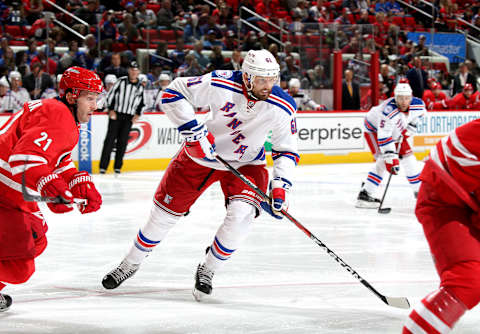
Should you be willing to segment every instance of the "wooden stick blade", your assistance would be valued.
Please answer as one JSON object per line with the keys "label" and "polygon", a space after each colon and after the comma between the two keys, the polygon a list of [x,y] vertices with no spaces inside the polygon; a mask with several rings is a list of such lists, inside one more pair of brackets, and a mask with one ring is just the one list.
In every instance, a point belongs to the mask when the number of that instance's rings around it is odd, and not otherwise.
{"label": "wooden stick blade", "polygon": [[408,309],[410,308],[410,304],[407,298],[403,297],[385,297],[386,300],[384,301],[390,306],[404,309]]}

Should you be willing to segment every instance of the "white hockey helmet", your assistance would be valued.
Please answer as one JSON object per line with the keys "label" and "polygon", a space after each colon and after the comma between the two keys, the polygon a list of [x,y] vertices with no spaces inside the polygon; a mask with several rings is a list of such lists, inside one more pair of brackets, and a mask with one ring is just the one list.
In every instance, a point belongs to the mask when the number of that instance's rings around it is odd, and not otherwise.
{"label": "white hockey helmet", "polygon": [[394,90],[394,95],[396,99],[397,97],[398,96],[412,96],[412,90],[409,84],[407,83],[398,83]]}
{"label": "white hockey helmet", "polygon": [[14,78],[15,79],[21,80],[22,78],[21,74],[19,73],[21,72],[15,71],[11,71],[9,75],[9,79],[11,82]]}
{"label": "white hockey helmet", "polygon": [[300,88],[301,84],[299,79],[297,78],[292,78],[290,79],[288,84],[289,88]]}
{"label": "white hockey helmet", "polygon": [[116,83],[117,79],[116,75],[112,74],[109,74],[105,76],[105,83],[107,84],[112,83],[112,84]]}
{"label": "white hockey helmet", "polygon": [[250,82],[254,76],[278,77],[280,72],[280,67],[275,58],[268,50],[263,49],[261,50],[249,50],[243,62],[242,67],[242,72],[248,74]]}

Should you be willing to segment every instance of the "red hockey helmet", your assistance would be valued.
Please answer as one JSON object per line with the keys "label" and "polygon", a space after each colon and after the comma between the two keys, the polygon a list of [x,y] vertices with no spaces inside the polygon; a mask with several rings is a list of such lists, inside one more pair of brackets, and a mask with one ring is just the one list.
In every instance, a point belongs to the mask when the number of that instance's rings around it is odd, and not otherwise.
{"label": "red hockey helmet", "polygon": [[463,89],[463,91],[467,91],[468,90],[473,91],[473,87],[472,84],[468,83],[466,83]]}
{"label": "red hockey helmet", "polygon": [[59,95],[62,99],[64,97],[68,89],[72,89],[71,90],[74,99],[78,98],[80,91],[84,90],[97,93],[101,93],[103,88],[101,79],[95,72],[79,67],[69,67],[63,74],[59,84]]}

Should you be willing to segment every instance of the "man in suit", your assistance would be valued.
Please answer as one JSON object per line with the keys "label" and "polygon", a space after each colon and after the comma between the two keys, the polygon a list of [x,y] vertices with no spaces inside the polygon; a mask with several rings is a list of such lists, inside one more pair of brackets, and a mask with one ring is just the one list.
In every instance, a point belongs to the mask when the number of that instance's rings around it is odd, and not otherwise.
{"label": "man in suit", "polygon": [[406,76],[412,89],[413,95],[415,97],[422,99],[425,88],[427,88],[427,79],[428,75],[427,75],[426,71],[422,70],[421,67],[422,62],[420,57],[414,57],[413,62],[413,67],[409,70],[407,72]]}
{"label": "man in suit", "polygon": [[360,91],[358,83],[353,81],[353,71],[348,69],[344,72],[345,78],[342,84],[342,110],[360,110]]}
{"label": "man in suit", "polygon": [[477,83],[476,85],[477,78],[471,73],[470,72],[466,63],[460,63],[459,68],[459,73],[454,77],[453,86],[453,92],[452,96],[453,96],[463,91],[465,84],[469,83],[473,86],[473,91],[476,92],[477,90]]}

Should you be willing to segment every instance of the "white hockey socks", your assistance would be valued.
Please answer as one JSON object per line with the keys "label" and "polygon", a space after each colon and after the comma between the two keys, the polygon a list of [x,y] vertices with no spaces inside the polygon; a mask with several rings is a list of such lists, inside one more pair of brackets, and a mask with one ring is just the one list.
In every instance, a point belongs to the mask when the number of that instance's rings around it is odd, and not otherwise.
{"label": "white hockey socks", "polygon": [[401,167],[404,171],[408,181],[411,187],[414,192],[418,192],[421,183],[420,178],[420,174],[422,170],[421,163],[418,162],[413,154],[412,154],[405,157],[400,160]]}
{"label": "white hockey socks", "polygon": [[228,260],[232,254],[248,235],[255,216],[255,206],[239,200],[232,200],[227,207],[227,214],[223,224],[219,227],[212,244],[205,258],[205,264],[207,268],[214,272],[222,266],[226,260]]}
{"label": "white hockey socks", "polygon": [[372,168],[368,174],[366,181],[364,184],[363,189],[367,191],[367,192],[370,196],[375,197],[377,190],[383,179],[383,177],[386,171],[385,164],[382,158],[378,158],[375,163],[374,167]]}
{"label": "white hockey socks", "polygon": [[180,217],[172,215],[154,205],[151,211],[149,219],[143,228],[141,228],[137,234],[133,244],[125,259],[132,264],[139,264],[148,256],[155,246],[159,244],[164,238],[168,232],[176,223]]}

